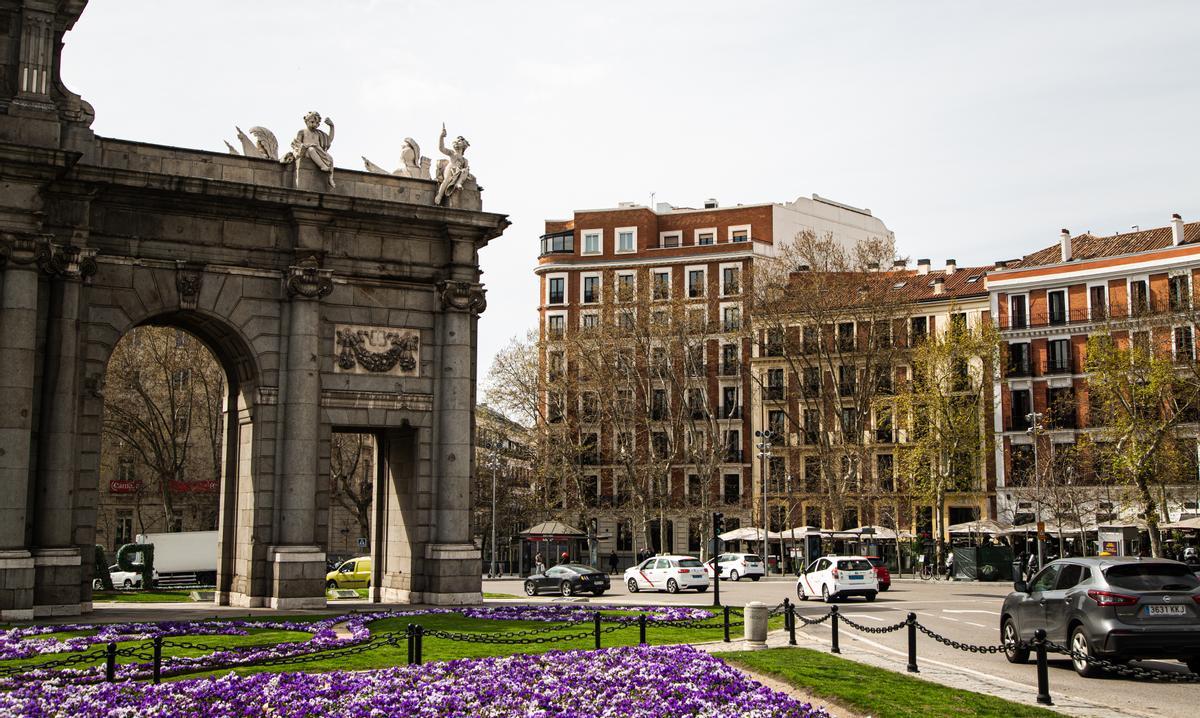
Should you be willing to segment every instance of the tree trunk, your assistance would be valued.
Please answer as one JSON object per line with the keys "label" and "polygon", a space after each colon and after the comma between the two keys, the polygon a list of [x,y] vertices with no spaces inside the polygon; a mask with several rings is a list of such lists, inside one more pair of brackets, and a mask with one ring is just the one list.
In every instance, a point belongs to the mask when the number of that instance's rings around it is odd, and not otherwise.
{"label": "tree trunk", "polygon": [[1147,529],[1151,544],[1151,556],[1156,558],[1161,557],[1161,535],[1158,525],[1158,514],[1157,503],[1153,496],[1152,488],[1149,483],[1150,477],[1144,474],[1139,474],[1136,479],[1136,485],[1143,502],[1143,506],[1146,516]]}

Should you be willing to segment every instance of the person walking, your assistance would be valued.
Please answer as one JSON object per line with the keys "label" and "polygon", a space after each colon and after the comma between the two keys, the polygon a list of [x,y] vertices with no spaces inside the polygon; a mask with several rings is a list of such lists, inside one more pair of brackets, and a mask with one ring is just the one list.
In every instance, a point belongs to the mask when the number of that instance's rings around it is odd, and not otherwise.
{"label": "person walking", "polygon": [[609,568],[609,573],[612,575],[616,575],[618,570],[619,560],[618,555],[615,550],[610,553],[608,558]]}
{"label": "person walking", "polygon": [[955,581],[954,564],[954,555],[952,549],[947,555],[946,559],[947,577],[949,581]]}
{"label": "person walking", "polygon": [[540,552],[535,556],[534,563],[534,574],[544,574],[546,567],[544,560]]}

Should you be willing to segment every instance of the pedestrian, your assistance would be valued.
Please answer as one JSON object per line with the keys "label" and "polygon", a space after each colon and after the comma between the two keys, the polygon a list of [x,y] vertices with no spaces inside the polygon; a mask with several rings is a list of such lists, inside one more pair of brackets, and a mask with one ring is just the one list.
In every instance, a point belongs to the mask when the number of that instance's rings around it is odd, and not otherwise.
{"label": "pedestrian", "polygon": [[1028,557],[1027,570],[1027,580],[1031,580],[1037,571],[1038,569],[1037,552],[1031,552]]}
{"label": "pedestrian", "polygon": [[951,550],[946,557],[946,565],[948,577],[948,580],[952,581],[955,580],[954,573],[954,557],[953,550]]}
{"label": "pedestrian", "polygon": [[614,575],[618,572],[619,559],[618,555],[614,549],[608,557],[609,569],[610,574]]}
{"label": "pedestrian", "polygon": [[544,574],[546,569],[545,563],[541,553],[540,552],[536,554],[534,561],[534,574]]}
{"label": "pedestrian", "polygon": [[569,553],[565,551],[561,554],[559,563],[564,564],[569,563]]}

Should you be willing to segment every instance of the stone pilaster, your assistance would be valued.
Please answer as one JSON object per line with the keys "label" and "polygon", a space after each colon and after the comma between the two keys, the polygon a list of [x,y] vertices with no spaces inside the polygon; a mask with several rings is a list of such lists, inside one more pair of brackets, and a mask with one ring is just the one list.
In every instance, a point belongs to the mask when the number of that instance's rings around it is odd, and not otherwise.
{"label": "stone pilaster", "polygon": [[325,606],[325,553],[316,544],[320,392],[320,300],[332,291],[332,272],[321,268],[316,257],[308,257],[289,269],[284,286],[290,299],[287,356],[284,372],[283,429],[279,500],[280,516],[276,544],[271,550],[273,577],[271,605],[277,608],[309,608]]}

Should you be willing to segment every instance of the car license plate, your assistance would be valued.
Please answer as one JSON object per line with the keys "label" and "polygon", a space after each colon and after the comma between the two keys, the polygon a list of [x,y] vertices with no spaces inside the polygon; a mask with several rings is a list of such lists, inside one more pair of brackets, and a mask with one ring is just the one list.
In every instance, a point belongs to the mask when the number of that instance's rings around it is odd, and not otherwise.
{"label": "car license plate", "polygon": [[861,575],[856,575],[852,574],[849,576],[850,580],[862,580],[864,577]]}
{"label": "car license plate", "polygon": [[1180,605],[1148,605],[1146,608],[1146,613],[1151,616],[1170,615],[1187,615],[1187,610],[1186,606]]}

